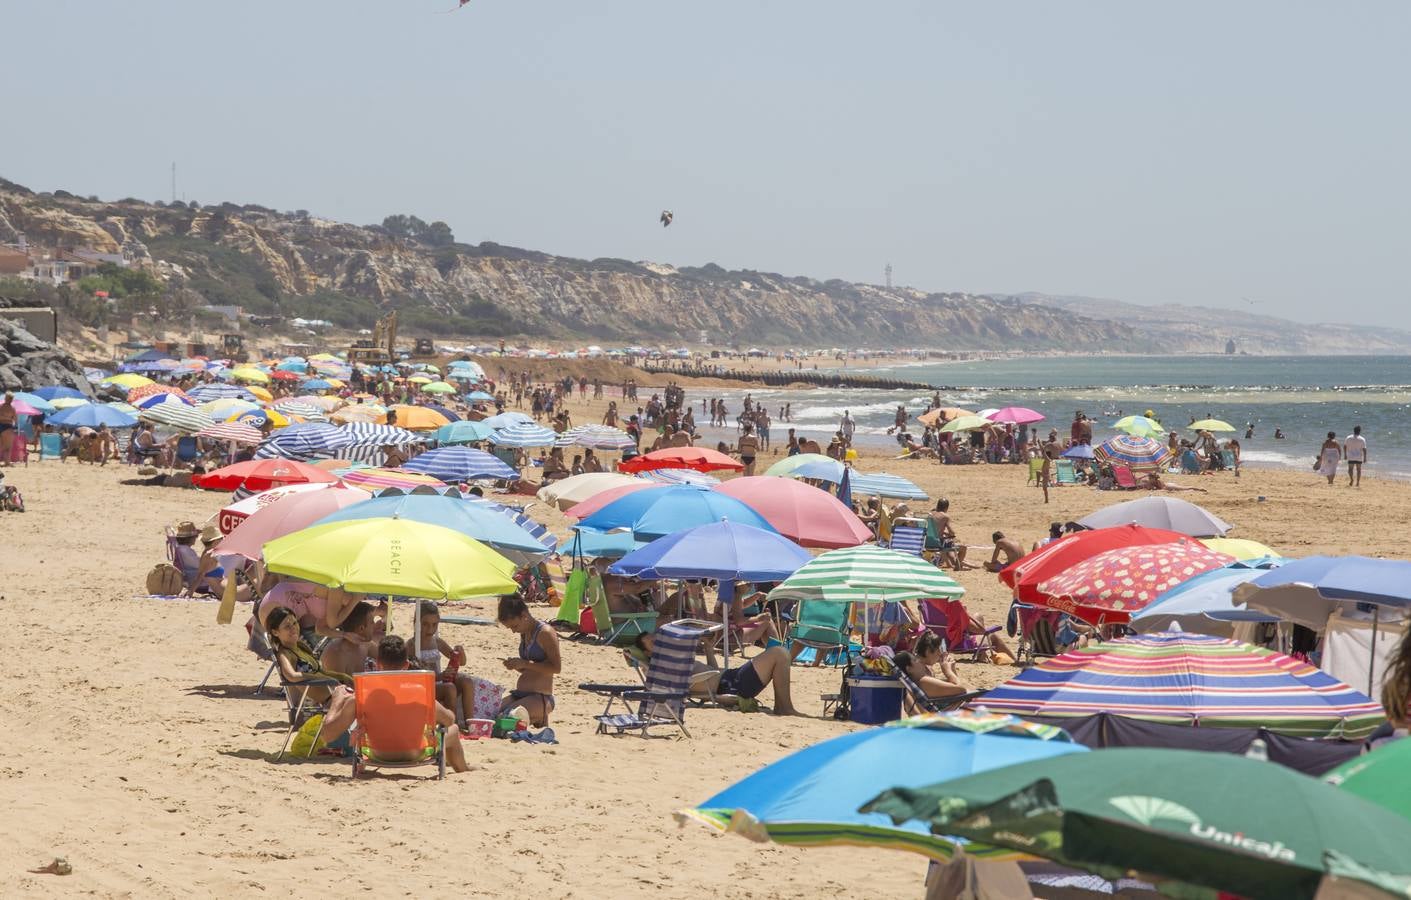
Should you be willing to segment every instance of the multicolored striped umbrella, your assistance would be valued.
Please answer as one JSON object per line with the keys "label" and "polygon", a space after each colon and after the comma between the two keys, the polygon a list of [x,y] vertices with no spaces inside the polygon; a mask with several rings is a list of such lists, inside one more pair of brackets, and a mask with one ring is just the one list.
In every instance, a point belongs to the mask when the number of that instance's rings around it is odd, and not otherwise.
{"label": "multicolored striped umbrella", "polygon": [[965,711],[911,718],[833,738],[790,754],[734,784],[697,806],[677,812],[678,821],[693,820],[720,831],[735,833],[754,840],[797,846],[849,846],[882,847],[909,851],[946,862],[962,844],[968,854],[983,859],[1019,858],[1015,853],[986,845],[968,844],[962,839],[933,834],[921,823],[894,824],[884,815],[858,813],[858,807],[876,793],[876,788],[900,778],[909,785],[922,785],[1007,766],[1087,751],[1060,729],[1028,723],[1011,716]]}
{"label": "multicolored striped umbrella", "polygon": [[1278,733],[1310,737],[1338,737],[1360,741],[1386,719],[1379,704],[1306,662],[1230,639],[1179,632],[1155,632],[1111,641],[1072,651],[1022,672],[975,701],[990,711],[1047,717],[1080,717],[1102,712],[1144,720],[1204,727],[1265,727]]}
{"label": "multicolored striped umbrella", "polygon": [[1204,572],[1219,568],[1234,561],[1233,557],[1211,550],[1195,539],[1185,538],[1178,542],[1134,546],[1105,551],[1080,562],[1060,574],[1041,583],[1038,588],[1043,604],[1093,622],[1127,622],[1133,613],[1141,610],[1166,591]]}
{"label": "multicolored striped umbrella", "polygon": [[264,440],[264,435],[257,429],[251,426],[233,422],[222,422],[209,425],[196,432],[197,437],[248,444],[257,444]]}
{"label": "multicolored striped umbrella", "polygon": [[919,557],[871,545],[827,551],[802,567],[768,594],[770,600],[782,600],[876,603],[936,598],[961,597],[965,589],[938,568]]}
{"label": "multicolored striped umbrella", "polygon": [[420,485],[445,486],[442,481],[430,476],[404,470],[374,467],[337,470],[336,474],[346,484],[371,489],[391,487],[409,488]]}
{"label": "multicolored striped umbrella", "polygon": [[1162,467],[1170,460],[1171,454],[1166,444],[1152,438],[1129,435],[1119,435],[1105,440],[1094,448],[1095,457],[1100,461],[1127,466],[1134,469],[1146,468],[1153,469]]}

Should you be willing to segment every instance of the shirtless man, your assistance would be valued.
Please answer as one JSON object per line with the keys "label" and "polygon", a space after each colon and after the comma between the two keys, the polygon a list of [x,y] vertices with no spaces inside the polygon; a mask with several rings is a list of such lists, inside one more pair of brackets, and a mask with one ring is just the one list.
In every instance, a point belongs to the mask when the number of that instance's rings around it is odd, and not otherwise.
{"label": "shirtless man", "polygon": [[986,571],[997,573],[1023,556],[1024,552],[1019,542],[1005,536],[1001,531],[995,531],[992,536],[994,543],[994,550],[991,560],[983,564]]}
{"label": "shirtless man", "polygon": [[377,654],[377,641],[373,633],[377,623],[374,616],[375,606],[365,601],[358,601],[343,623],[340,636],[330,641],[324,648],[320,657],[320,663],[325,670],[350,675],[368,671],[368,660]]}
{"label": "shirtless man", "polygon": [[[767,686],[773,685],[775,715],[799,715],[792,705],[790,688],[791,662],[788,651],[782,646],[774,646],[744,663],[723,673],[715,671],[713,655],[708,658],[709,666],[693,661],[692,674],[712,672],[711,677],[691,681],[690,693],[706,696],[717,695],[753,700]],[[636,639],[636,646],[650,656],[652,649],[652,634],[641,634]]]}
{"label": "shirtless man", "polygon": [[7,467],[12,465],[11,460],[13,442],[17,434],[17,419],[18,415],[13,403],[14,397],[12,392],[6,391],[0,405],[0,463]]}
{"label": "shirtless man", "polygon": [[753,425],[745,424],[743,433],[739,439],[737,448],[743,467],[742,476],[752,476],[755,471],[755,460],[760,448],[758,438],[753,434]]}
{"label": "shirtless man", "polygon": [[964,561],[968,548],[958,542],[951,520],[948,513],[950,504],[948,499],[943,498],[938,500],[935,509],[928,516],[940,541],[941,560],[952,563],[952,568],[958,571],[967,568],[975,568],[965,566]]}

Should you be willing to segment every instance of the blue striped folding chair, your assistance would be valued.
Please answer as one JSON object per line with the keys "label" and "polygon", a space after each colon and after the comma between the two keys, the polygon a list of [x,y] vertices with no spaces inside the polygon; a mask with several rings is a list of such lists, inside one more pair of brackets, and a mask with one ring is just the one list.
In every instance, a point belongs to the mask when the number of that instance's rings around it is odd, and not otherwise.
{"label": "blue striped folding chair", "polygon": [[[680,730],[680,736],[691,737],[683,721],[697,645],[708,629],[681,622],[673,622],[658,628],[653,635],[653,646],[644,685],[579,684],[580,689],[608,697],[603,714],[595,716],[598,734],[638,731],[645,738],[652,727],[674,727]],[[622,703],[623,712],[614,713],[614,705]],[[639,703],[634,713],[628,704]]]}
{"label": "blue striped folding chair", "polygon": [[893,521],[890,539],[888,543],[890,549],[916,556],[922,556],[925,543],[925,528],[922,520],[913,518],[898,518]]}

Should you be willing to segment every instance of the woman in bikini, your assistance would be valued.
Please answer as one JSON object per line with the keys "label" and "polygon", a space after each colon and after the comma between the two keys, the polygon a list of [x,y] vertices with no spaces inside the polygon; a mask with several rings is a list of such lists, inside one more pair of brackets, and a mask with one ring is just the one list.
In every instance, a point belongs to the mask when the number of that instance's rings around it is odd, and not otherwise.
{"label": "woman in bikini", "polygon": [[519,656],[502,660],[505,668],[519,673],[518,684],[507,696],[502,707],[501,714],[521,704],[529,714],[532,725],[538,729],[547,725],[548,715],[556,707],[553,692],[553,679],[561,670],[561,660],[558,636],[554,630],[533,617],[523,599],[515,594],[500,598],[496,621],[519,636]]}
{"label": "woman in bikini", "polygon": [[[282,680],[291,684],[313,679],[330,678],[347,685],[351,685],[352,679],[346,674],[328,671],[322,668],[318,655],[302,640],[298,615],[286,607],[276,607],[270,611],[267,622],[267,630],[271,647],[275,651],[276,659]],[[322,685],[309,688],[307,697],[314,702],[321,703],[336,695],[327,687]]]}

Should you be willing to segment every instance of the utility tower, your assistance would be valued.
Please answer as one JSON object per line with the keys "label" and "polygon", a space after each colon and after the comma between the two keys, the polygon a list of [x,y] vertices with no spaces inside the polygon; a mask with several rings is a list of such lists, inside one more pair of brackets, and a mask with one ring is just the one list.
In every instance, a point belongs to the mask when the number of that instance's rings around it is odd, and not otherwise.
{"label": "utility tower", "polygon": [[176,179],[176,163],[173,161],[171,165],[171,200],[174,204],[177,200]]}
{"label": "utility tower", "polygon": [[887,290],[891,290],[893,286],[892,278],[893,272],[893,266],[888,262],[885,267],[885,282]]}

